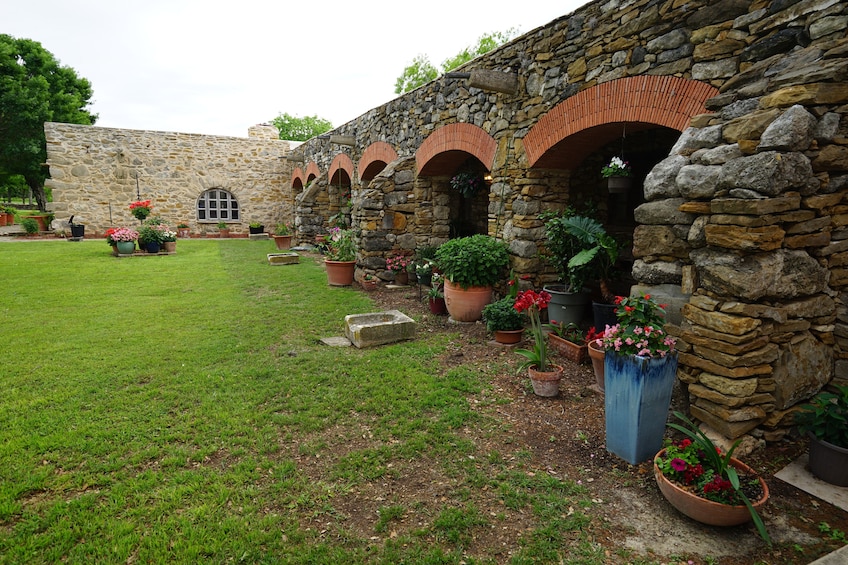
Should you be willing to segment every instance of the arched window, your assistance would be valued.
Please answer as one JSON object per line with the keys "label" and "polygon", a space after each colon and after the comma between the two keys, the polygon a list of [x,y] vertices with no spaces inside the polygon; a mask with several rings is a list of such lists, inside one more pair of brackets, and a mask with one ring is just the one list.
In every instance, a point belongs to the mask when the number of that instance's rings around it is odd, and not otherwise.
{"label": "arched window", "polygon": [[201,194],[197,202],[197,218],[199,222],[238,221],[240,218],[238,202],[230,192],[222,189],[210,189]]}

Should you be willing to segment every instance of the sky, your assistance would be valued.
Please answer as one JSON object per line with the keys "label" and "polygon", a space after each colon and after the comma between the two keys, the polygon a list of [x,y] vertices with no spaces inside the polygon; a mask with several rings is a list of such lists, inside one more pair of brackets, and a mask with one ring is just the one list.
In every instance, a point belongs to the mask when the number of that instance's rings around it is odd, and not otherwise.
{"label": "sky", "polygon": [[329,120],[335,128],[394,98],[394,82],[417,55],[425,55],[437,69],[444,60],[475,44],[481,35],[516,28],[521,35],[570,13],[586,2],[582,0],[490,0],[486,1],[428,0],[418,3],[377,0],[317,0],[297,2],[274,0],[143,0],[135,3],[112,0],[31,0],[10,2],[1,10],[0,33],[37,41],[61,63],[92,83],[94,95],[89,110],[99,115],[96,126],[246,137],[249,126],[268,122],[283,112],[297,117],[314,116]]}

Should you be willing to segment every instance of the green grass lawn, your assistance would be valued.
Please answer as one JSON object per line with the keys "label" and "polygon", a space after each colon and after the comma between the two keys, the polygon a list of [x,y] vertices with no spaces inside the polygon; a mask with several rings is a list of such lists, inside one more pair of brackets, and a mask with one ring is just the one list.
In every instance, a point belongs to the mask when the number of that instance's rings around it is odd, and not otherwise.
{"label": "green grass lawn", "polygon": [[[524,467],[528,454],[480,450],[467,430],[494,434],[502,425],[487,415],[487,374],[461,367],[444,369],[437,360],[450,338],[444,334],[421,335],[414,341],[367,350],[320,346],[320,337],[342,335],[345,314],[373,311],[368,295],[353,289],[328,287],[323,269],[308,255],[296,266],[268,266],[266,258],[274,242],[180,240],[176,256],[114,259],[103,241],[72,241],[0,242],[0,348],[5,367],[0,372],[0,563],[225,563],[504,563],[504,549],[480,544],[501,522],[522,516],[528,533],[509,551],[511,562],[603,562],[597,548],[582,535],[588,495],[576,485]],[[389,497],[362,513],[364,493],[379,493],[379,483],[405,479],[407,473],[445,479],[443,498]],[[503,508],[497,515],[480,509],[492,506]]]}

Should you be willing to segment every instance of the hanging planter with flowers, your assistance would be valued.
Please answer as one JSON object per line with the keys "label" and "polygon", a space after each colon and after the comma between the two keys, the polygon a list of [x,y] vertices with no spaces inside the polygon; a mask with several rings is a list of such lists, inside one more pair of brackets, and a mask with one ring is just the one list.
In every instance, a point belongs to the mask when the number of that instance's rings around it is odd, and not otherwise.
{"label": "hanging planter with flowers", "polygon": [[150,215],[152,207],[150,200],[145,200],[143,201],[136,201],[130,204],[129,208],[133,216],[137,218],[138,220],[143,221]]}
{"label": "hanging planter with flowers", "polygon": [[450,180],[451,187],[460,193],[463,197],[468,199],[472,198],[481,190],[486,186],[485,178],[478,172],[461,172],[453,176]]}
{"label": "hanging planter with flowers", "polygon": [[630,164],[619,157],[615,156],[601,169],[601,174],[603,178],[607,179],[607,187],[610,193],[617,193],[624,192],[632,186],[632,172]]}

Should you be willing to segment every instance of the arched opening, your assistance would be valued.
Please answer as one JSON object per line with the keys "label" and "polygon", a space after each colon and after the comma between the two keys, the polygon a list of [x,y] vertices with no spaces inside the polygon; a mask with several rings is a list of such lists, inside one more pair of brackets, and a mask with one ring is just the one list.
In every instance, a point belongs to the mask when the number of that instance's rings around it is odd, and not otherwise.
{"label": "arched opening", "polygon": [[336,227],[345,228],[351,226],[351,179],[346,169],[338,168],[329,179],[328,187],[329,209],[330,214],[328,221],[330,227]]}
{"label": "arched opening", "polygon": [[434,195],[446,190],[449,213],[450,238],[465,237],[477,234],[488,234],[488,215],[489,191],[491,180],[488,170],[476,157],[469,155],[445,182],[434,182]]}
{"label": "arched opening", "polygon": [[230,222],[240,221],[240,210],[238,201],[233,194],[226,190],[219,188],[214,188],[201,193],[196,203],[196,207],[197,219],[199,223],[207,223]]}

